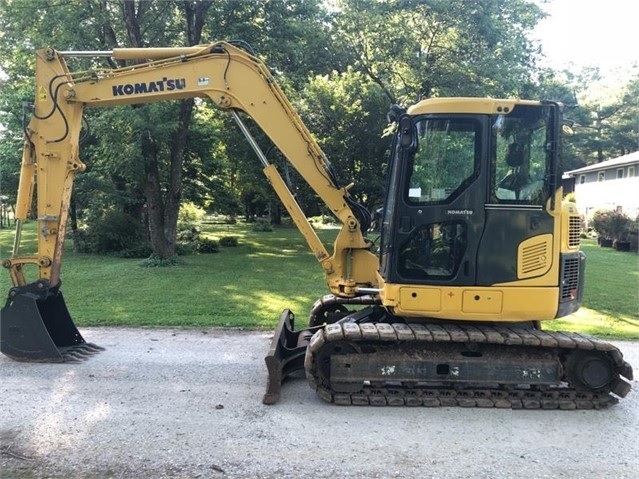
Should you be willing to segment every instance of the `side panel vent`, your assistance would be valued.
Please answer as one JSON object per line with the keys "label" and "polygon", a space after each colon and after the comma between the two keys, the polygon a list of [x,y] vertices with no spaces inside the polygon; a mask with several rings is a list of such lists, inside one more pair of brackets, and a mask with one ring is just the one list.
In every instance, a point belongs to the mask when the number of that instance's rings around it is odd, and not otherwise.
{"label": "side panel vent", "polygon": [[553,260],[552,255],[552,234],[546,234],[533,237],[524,241],[519,245],[518,252],[518,278],[523,279],[535,277],[543,275],[550,269]]}
{"label": "side panel vent", "polygon": [[570,301],[576,299],[579,291],[580,265],[579,257],[574,256],[562,257],[561,278],[561,288],[560,301]]}
{"label": "side panel vent", "polygon": [[569,246],[574,248],[579,247],[580,243],[581,223],[581,218],[578,216],[571,216],[569,219],[569,231],[568,242]]}

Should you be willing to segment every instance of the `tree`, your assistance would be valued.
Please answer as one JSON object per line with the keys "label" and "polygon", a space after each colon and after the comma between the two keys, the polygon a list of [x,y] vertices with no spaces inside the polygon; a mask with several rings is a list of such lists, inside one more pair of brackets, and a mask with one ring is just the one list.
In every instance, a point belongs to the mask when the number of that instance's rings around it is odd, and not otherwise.
{"label": "tree", "polygon": [[[295,0],[267,0],[259,2],[248,2],[240,0],[228,0],[216,2],[216,8],[211,10],[207,23],[218,38],[241,39],[250,46],[253,52],[270,67],[277,81],[294,104],[311,71],[321,74],[330,72],[334,61],[334,51],[330,49],[330,27],[321,1]],[[225,163],[227,170],[226,176],[234,197],[240,201],[246,220],[270,212],[272,221],[278,222],[281,212],[280,202],[263,175],[261,166],[255,155],[234,123],[226,118],[220,120],[223,126],[218,137],[223,140],[221,148],[228,159]],[[276,163],[285,176],[289,170],[268,138],[248,121],[253,135],[259,142],[270,161]],[[310,212],[314,209],[311,204],[307,204]],[[313,198],[312,204],[317,205],[317,199]]]}
{"label": "tree", "polygon": [[531,71],[534,66],[535,52],[534,45],[525,36],[543,15],[538,6],[524,0],[507,1],[503,0],[434,0],[426,2],[418,0],[369,2],[360,0],[344,0],[339,2],[340,10],[335,16],[336,32],[336,43],[346,50],[355,69],[367,75],[383,89],[392,102],[412,103],[419,99],[437,96],[493,96],[516,95],[531,82]]}
{"label": "tree", "polygon": [[[206,14],[212,4],[211,0],[192,2],[170,2],[164,3],[127,0],[116,1],[104,0],[88,0],[85,2],[72,1],[58,5],[50,5],[45,2],[6,2],[2,6],[7,17],[16,20],[9,30],[16,40],[13,55],[15,59],[28,44],[41,42],[46,32],[52,32],[58,48],[65,46],[70,49],[109,49],[119,46],[143,47],[153,45],[199,44]],[[113,135],[106,134],[101,138],[93,137],[94,150],[103,153],[103,158],[116,158],[116,163],[108,162],[109,176],[113,181],[117,191],[143,191],[146,202],[149,231],[155,254],[161,258],[167,258],[175,254],[175,241],[178,209],[181,199],[181,183],[182,167],[187,148],[186,142],[194,105],[193,99],[163,107],[149,106],[119,109],[123,119],[129,116],[130,122],[119,120],[128,132],[130,142],[125,146],[138,145],[137,153],[130,148],[123,148],[129,155],[123,158],[124,152],[113,148],[114,142],[105,147],[104,136],[110,139]],[[118,170],[117,165],[125,161],[143,164],[143,178],[126,176],[136,168],[129,167]],[[17,25],[22,25],[31,35],[20,41]],[[170,131],[163,119],[175,118]],[[70,25],[85,25],[84,29],[71,28]],[[164,162],[168,171],[166,177],[162,174]],[[28,21],[34,17],[40,20],[33,23],[35,27]],[[115,118],[108,113],[104,113],[106,118]],[[163,116],[153,116],[159,110]],[[87,163],[92,165],[90,156]]]}
{"label": "tree", "polygon": [[[391,139],[382,136],[387,125],[386,114],[389,106],[388,99],[378,84],[365,75],[350,68],[342,73],[334,72],[329,75],[317,76],[311,79],[301,95],[299,102],[300,113],[332,163],[338,178],[344,185],[354,181],[355,187],[351,192],[356,199],[372,208],[382,203],[385,186],[385,155]],[[298,194],[309,202],[307,193],[300,191]]]}
{"label": "tree", "polygon": [[564,102],[567,106],[566,114],[574,123],[573,129],[574,134],[565,137],[565,150],[567,169],[577,168],[627,154],[639,150],[639,71],[636,66],[630,73],[627,81],[610,86],[602,76],[597,68],[587,68],[576,74],[565,72],[559,73],[560,81],[572,94],[564,96]]}
{"label": "tree", "polygon": [[[149,227],[149,233],[154,255],[162,259],[167,259],[175,255],[178,213],[182,197],[182,175],[188,134],[195,103],[193,99],[181,100],[171,113],[176,120],[174,127],[166,132],[165,114],[155,115],[159,108],[154,105],[146,105],[140,108],[143,120],[138,131],[138,142],[144,166],[144,190]],[[148,46],[143,37],[143,32],[154,30],[144,28],[152,17],[148,13],[154,9],[151,2],[124,0],[122,4],[123,15],[130,46],[136,48]],[[213,5],[211,0],[194,2],[185,1],[177,4],[177,8],[181,8],[186,25],[185,32],[187,46],[200,44],[206,11]],[[166,155],[168,162],[168,178],[166,182],[162,181],[160,170],[161,157]],[[154,13],[160,16],[163,6],[156,4]],[[164,137],[169,139],[169,145],[165,144]]]}
{"label": "tree", "polygon": [[[566,167],[573,167],[638,148],[639,89],[637,76],[611,99],[597,100],[588,88],[595,71],[563,78],[553,72],[536,70],[537,47],[526,36],[544,13],[530,0],[344,0],[335,3],[339,7],[328,13],[322,0],[216,0],[151,2],[138,0],[0,0],[0,66],[9,78],[0,91],[0,118],[7,128],[0,152],[3,192],[12,193],[17,186],[22,132],[22,98],[33,98],[33,50],[49,45],[62,50],[109,50],[115,47],[182,46],[222,39],[244,39],[248,49],[272,68],[274,76],[300,111],[334,166],[342,183],[356,182],[355,196],[372,208],[383,195],[384,156],[388,141],[383,135],[385,113],[391,101],[409,104],[426,97],[469,95],[557,99],[567,104],[567,113],[579,126],[567,141]],[[207,103],[190,101],[86,111],[89,125],[81,154],[89,170],[77,179],[73,202],[81,219],[116,209],[141,219],[147,214],[156,255],[164,257],[174,254],[178,206],[184,199],[216,211],[238,214],[243,208],[247,217],[269,211],[279,217],[279,203],[262,174],[259,162],[232,121]],[[308,213],[318,212],[319,201],[286,164],[264,135],[251,128],[270,159],[290,181],[301,204]],[[114,68],[125,64],[113,59],[70,59],[73,69],[89,69],[104,61]]]}

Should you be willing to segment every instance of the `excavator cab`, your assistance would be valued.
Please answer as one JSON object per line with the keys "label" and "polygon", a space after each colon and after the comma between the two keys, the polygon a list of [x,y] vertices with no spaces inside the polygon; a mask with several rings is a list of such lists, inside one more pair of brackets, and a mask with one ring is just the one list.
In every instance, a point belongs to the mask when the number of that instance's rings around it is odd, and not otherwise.
{"label": "excavator cab", "polygon": [[[561,202],[558,168],[560,105],[553,103],[534,103],[497,102],[481,111],[469,100],[453,99],[419,103],[399,120],[400,130],[389,167],[388,193],[383,214],[380,254],[380,273],[386,284],[423,285],[448,287],[485,286],[502,283],[515,284],[524,279],[535,278],[538,283],[551,287],[557,284],[557,276],[550,274],[551,255],[545,250],[552,250],[551,239],[559,231],[558,224]],[[520,247],[530,241],[541,244],[539,255],[527,259],[528,264],[522,272]],[[569,308],[578,308],[582,289],[573,285],[578,294]],[[545,300],[545,308],[558,308],[558,304],[549,305]],[[506,312],[516,317],[516,311]]]}
{"label": "excavator cab", "polygon": [[[559,171],[559,160],[562,105],[555,102],[448,98],[425,100],[404,111],[395,106],[389,115],[397,125],[388,168],[387,194],[382,214],[378,269],[379,281],[375,288],[358,288],[364,309],[349,311],[342,307],[354,303],[353,298],[335,298],[312,310],[310,326],[317,326],[316,317],[324,318],[326,326],[310,335],[292,331],[292,322],[285,317],[267,358],[269,371],[282,370],[286,374],[303,360],[308,382],[325,401],[341,404],[459,406],[565,409],[605,407],[628,393],[633,371],[614,347],[602,341],[577,335],[541,331],[541,322],[570,314],[579,308],[583,295],[585,256],[579,249],[579,217],[575,207],[563,202]],[[278,396],[272,381],[263,402],[269,403]]]}

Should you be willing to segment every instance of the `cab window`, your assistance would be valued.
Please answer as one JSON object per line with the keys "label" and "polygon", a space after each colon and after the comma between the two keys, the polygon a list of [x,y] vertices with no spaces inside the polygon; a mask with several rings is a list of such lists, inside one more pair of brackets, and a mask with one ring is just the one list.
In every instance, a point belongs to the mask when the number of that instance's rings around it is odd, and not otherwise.
{"label": "cab window", "polygon": [[457,118],[439,119],[424,119],[416,122],[417,144],[410,164],[409,179],[405,196],[409,204],[432,204],[449,202],[460,194],[478,173],[478,150],[480,125],[476,120],[465,118]]}
{"label": "cab window", "polygon": [[495,155],[493,200],[499,203],[507,203],[533,205],[543,205],[548,192],[545,184],[547,177],[547,128],[540,109],[529,109],[523,108],[518,116],[514,112],[502,120],[503,127],[494,135]]}

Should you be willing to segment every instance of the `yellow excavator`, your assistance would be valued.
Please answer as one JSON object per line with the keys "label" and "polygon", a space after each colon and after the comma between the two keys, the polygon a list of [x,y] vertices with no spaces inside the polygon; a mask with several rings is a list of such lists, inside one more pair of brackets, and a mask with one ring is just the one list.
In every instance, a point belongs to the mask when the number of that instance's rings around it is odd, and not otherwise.
{"label": "yellow excavator", "polygon": [[[348,193],[352,185],[339,186],[331,165],[265,65],[241,42],[219,42],[188,48],[117,49],[105,52],[61,52],[47,48],[36,52],[36,85],[33,115],[26,129],[16,212],[16,233],[11,257],[3,261],[13,281],[0,321],[0,351],[15,360],[48,362],[79,361],[102,349],[86,342],[74,324],[60,291],[62,255],[73,181],[86,168],[78,154],[84,108],[202,97],[233,116],[264,167],[264,172],[322,268],[330,293],[318,300],[311,310],[308,327],[295,329],[293,312],[283,311],[266,359],[268,381],[263,403],[271,404],[279,400],[283,379],[303,368],[309,383],[325,401],[339,404],[451,406],[559,409],[599,408],[614,404],[631,390],[632,368],[613,344],[580,334],[542,330],[540,323],[573,313],[579,308],[583,294],[585,256],[580,250],[580,219],[574,204],[563,202],[560,163],[563,106],[555,102],[506,99],[440,98],[424,100],[406,109],[393,105],[388,118],[396,127],[388,167],[386,201],[377,220]],[[321,242],[274,165],[270,164],[245,124],[245,116],[256,123],[341,223],[331,254]],[[71,71],[65,59],[74,56],[103,56],[136,61],[129,67]],[[32,256],[21,255],[21,232],[36,195],[38,252]],[[37,277],[27,280],[25,269],[37,269]],[[380,236],[378,244],[367,238],[369,230]]]}

